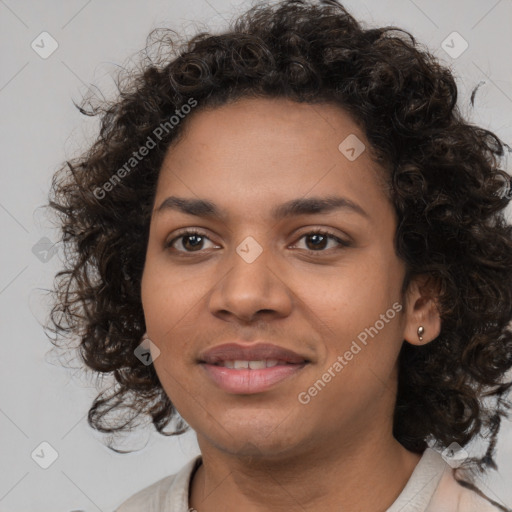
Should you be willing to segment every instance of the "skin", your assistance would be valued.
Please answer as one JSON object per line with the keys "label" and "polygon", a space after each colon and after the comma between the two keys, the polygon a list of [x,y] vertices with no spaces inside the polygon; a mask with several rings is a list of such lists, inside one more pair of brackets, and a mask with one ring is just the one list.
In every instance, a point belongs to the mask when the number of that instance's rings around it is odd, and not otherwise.
{"label": "skin", "polygon": [[[211,200],[227,215],[223,220],[190,215],[170,209],[153,213],[142,282],[142,299],[148,336],[161,352],[153,363],[166,393],[185,420],[196,432],[203,460],[191,483],[190,506],[200,512],[317,510],[384,511],[397,499],[421,456],[405,449],[392,435],[392,418],[396,395],[397,359],[402,343],[425,344],[439,335],[440,321],[433,298],[425,291],[421,277],[413,280],[404,298],[399,294],[406,269],[392,245],[398,219],[379,179],[387,172],[371,159],[368,149],[351,162],[337,149],[340,142],[353,133],[369,148],[365,134],[344,110],[331,104],[302,105],[285,99],[245,99],[213,110],[199,111],[190,116],[184,136],[168,151],[159,175],[154,210],[169,196]],[[197,363],[198,355],[207,348],[235,340],[270,342],[292,350],[311,360],[299,373],[258,394],[230,394],[218,388]],[[308,390],[366,328],[373,325],[397,301],[403,307],[307,405],[298,401],[298,393]],[[366,213],[366,217],[346,208],[273,220],[270,209],[291,199],[340,195],[358,204]],[[255,239],[263,251],[259,257],[249,264],[235,250],[248,235]],[[180,238],[166,248],[182,228],[195,228],[206,236],[196,249],[190,238]],[[319,243],[313,236],[321,228],[351,244],[341,247],[333,238]],[[417,336],[418,325],[425,327],[422,343]]]}

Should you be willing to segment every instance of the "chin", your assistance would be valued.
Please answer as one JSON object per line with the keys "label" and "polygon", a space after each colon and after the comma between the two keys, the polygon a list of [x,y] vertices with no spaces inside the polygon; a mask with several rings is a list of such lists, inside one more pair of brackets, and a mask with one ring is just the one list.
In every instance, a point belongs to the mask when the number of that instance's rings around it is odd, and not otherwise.
{"label": "chin", "polygon": [[210,425],[214,430],[202,435],[209,443],[215,445],[217,449],[235,456],[246,456],[257,457],[262,456],[266,459],[279,458],[297,450],[302,444],[304,440],[299,435],[295,436],[287,425],[282,422],[271,421],[268,417],[264,420],[258,421],[253,418],[249,421],[243,421],[229,422],[220,417],[216,426]]}

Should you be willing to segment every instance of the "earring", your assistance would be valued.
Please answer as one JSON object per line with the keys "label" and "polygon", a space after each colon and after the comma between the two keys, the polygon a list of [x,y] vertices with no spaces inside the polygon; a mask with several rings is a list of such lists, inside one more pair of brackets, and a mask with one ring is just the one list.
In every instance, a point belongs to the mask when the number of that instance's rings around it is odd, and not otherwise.
{"label": "earring", "polygon": [[418,335],[420,341],[423,341],[423,339],[422,335],[424,334],[425,330],[423,326],[419,326],[417,331]]}

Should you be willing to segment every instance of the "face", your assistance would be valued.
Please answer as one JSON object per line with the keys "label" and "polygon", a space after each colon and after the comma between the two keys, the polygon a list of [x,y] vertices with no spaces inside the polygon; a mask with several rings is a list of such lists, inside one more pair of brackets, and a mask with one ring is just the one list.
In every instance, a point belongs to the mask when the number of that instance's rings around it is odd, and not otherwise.
{"label": "face", "polygon": [[[162,386],[181,415],[197,433],[200,443],[234,454],[257,452],[269,457],[332,446],[389,431],[396,392],[397,359],[407,321],[400,292],[406,269],[392,247],[397,218],[380,180],[386,173],[369,156],[367,138],[353,120],[338,106],[298,104],[284,99],[246,99],[214,110],[198,112],[190,119],[184,136],[167,154],[159,175],[142,282],[142,300],[148,336],[161,353],[153,361]],[[236,357],[225,353],[217,363],[205,364],[205,352],[226,343],[236,343],[246,348],[266,343],[297,354],[295,365],[281,360],[276,367],[257,369],[227,368]],[[211,208],[184,206],[195,200],[207,200],[219,215],[211,215]],[[342,198],[330,208],[312,202],[328,198]],[[183,201],[168,201],[158,209],[170,195]],[[296,209],[282,207],[296,200]],[[256,354],[252,360],[265,358]]]}

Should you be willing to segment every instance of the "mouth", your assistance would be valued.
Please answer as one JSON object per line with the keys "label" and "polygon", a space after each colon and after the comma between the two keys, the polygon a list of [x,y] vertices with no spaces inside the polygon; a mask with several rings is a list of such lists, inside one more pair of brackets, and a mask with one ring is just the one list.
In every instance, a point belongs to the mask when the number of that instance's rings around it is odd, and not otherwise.
{"label": "mouth", "polygon": [[272,359],[265,360],[231,360],[221,361],[213,364],[217,366],[238,370],[246,369],[255,370],[259,370],[267,368],[271,368],[276,366],[293,365],[298,363],[293,363],[282,360]]}
{"label": "mouth", "polygon": [[233,343],[215,347],[202,354],[198,362],[205,372],[207,377],[218,387],[224,391],[233,394],[255,394],[269,390],[278,384],[299,374],[311,361],[304,357],[292,351],[275,345],[261,344],[244,345]]}

